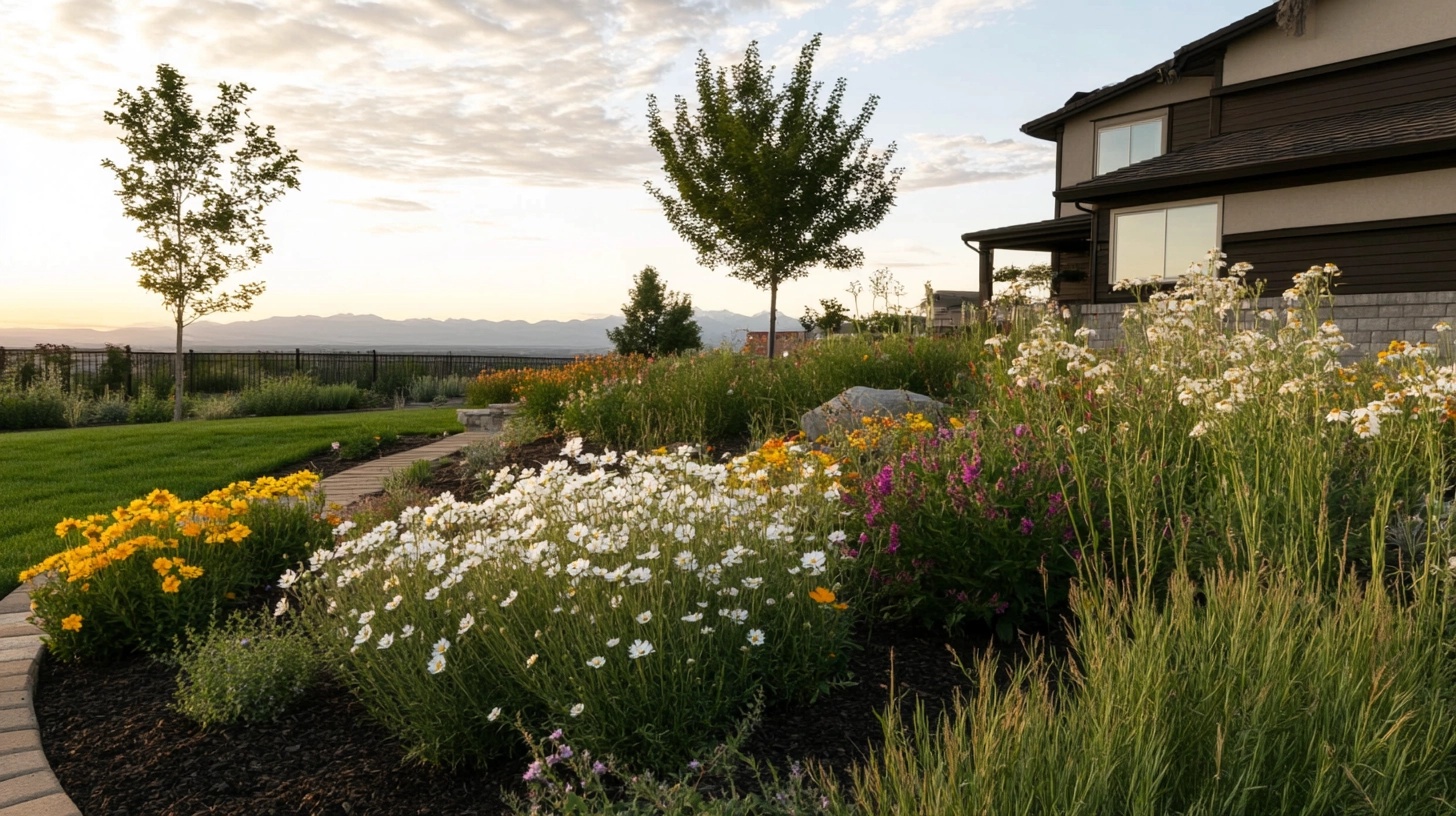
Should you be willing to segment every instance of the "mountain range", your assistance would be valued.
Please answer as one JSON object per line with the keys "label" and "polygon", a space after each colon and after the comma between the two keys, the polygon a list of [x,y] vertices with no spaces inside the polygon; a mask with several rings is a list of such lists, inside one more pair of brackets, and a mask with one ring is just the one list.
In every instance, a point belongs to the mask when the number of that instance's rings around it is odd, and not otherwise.
{"label": "mountain range", "polygon": [[[612,349],[605,332],[624,323],[621,315],[590,319],[527,321],[516,320],[424,319],[391,320],[374,315],[339,314],[325,317],[312,315],[269,318],[222,323],[201,320],[185,329],[184,344],[189,349],[246,351],[302,348],[313,351],[341,350],[418,351],[562,355],[602,352]],[[75,348],[100,348],[107,344],[131,347],[135,350],[171,350],[176,330],[170,327],[134,327],[108,330],[0,328],[0,347],[21,348],[41,343],[70,345]],[[703,345],[711,347],[726,343],[741,346],[746,331],[767,331],[768,311],[746,316],[729,311],[698,311],[693,315],[702,330]],[[779,312],[778,331],[796,331],[801,328],[797,320]]]}

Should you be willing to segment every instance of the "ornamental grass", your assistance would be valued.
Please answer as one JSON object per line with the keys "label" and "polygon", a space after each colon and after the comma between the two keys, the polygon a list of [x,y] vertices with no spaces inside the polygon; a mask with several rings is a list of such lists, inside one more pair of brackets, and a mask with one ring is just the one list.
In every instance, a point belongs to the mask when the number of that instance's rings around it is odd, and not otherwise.
{"label": "ornamental grass", "polygon": [[487,498],[471,505],[447,496],[360,534],[343,525],[336,546],[313,553],[305,575],[284,577],[300,594],[302,618],[346,684],[416,759],[448,764],[492,762],[519,746],[518,725],[538,733],[567,726],[582,746],[646,767],[676,767],[729,731],[760,689],[772,700],[808,700],[820,691],[843,663],[854,598],[842,598],[837,467],[798,444],[789,444],[773,455],[714,465],[699,463],[688,448],[661,454],[584,454],[577,439],[543,469],[497,472]]}
{"label": "ornamental grass", "polygon": [[20,580],[45,579],[31,594],[35,620],[45,634],[48,648],[58,659],[99,658],[135,651],[163,654],[187,629],[203,629],[228,602],[262,585],[328,537],[329,523],[319,518],[320,507],[313,491],[318,475],[306,470],[287,477],[237,482],[190,502],[160,489],[110,513],[62,520],[54,531],[73,546],[20,573]]}

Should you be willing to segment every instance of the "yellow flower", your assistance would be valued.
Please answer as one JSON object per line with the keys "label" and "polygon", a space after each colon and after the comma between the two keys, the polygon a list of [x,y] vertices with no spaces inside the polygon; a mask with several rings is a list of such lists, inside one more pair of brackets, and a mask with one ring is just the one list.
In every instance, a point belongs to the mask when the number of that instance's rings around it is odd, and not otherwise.
{"label": "yellow flower", "polygon": [[159,575],[166,576],[172,569],[174,565],[173,561],[165,557],[158,557],[153,562],[152,567]]}
{"label": "yellow flower", "polygon": [[80,631],[82,627],[83,616],[79,614],[74,613],[62,619],[61,625],[63,630],[68,631]]}
{"label": "yellow flower", "polygon": [[964,428],[964,423],[960,419],[953,417],[949,418],[949,423],[952,428],[958,430]]}
{"label": "yellow flower", "polygon": [[175,575],[168,575],[162,582],[162,589],[164,593],[176,593],[180,590],[181,580]]}
{"label": "yellow flower", "polygon": [[836,599],[835,593],[829,589],[824,587],[817,587],[809,593],[810,599],[821,604],[828,604],[833,603]]}
{"label": "yellow flower", "polygon": [[200,577],[204,574],[204,570],[199,567],[191,565],[188,565],[179,567],[179,572],[182,578],[187,579],[196,579]]}

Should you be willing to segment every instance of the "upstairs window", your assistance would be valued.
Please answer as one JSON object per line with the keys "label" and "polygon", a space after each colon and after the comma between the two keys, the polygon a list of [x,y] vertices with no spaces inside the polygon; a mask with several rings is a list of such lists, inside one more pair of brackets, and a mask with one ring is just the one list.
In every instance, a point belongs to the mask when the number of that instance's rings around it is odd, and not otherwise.
{"label": "upstairs window", "polygon": [[1164,151],[1164,118],[1160,116],[1102,126],[1097,129],[1097,140],[1096,175],[1102,175],[1144,160],[1162,155]]}
{"label": "upstairs window", "polygon": [[1174,279],[1186,272],[1191,263],[1204,261],[1209,250],[1219,247],[1221,240],[1220,207],[1218,200],[1182,203],[1177,205],[1124,210],[1112,212],[1112,258],[1111,283],[1129,279]]}

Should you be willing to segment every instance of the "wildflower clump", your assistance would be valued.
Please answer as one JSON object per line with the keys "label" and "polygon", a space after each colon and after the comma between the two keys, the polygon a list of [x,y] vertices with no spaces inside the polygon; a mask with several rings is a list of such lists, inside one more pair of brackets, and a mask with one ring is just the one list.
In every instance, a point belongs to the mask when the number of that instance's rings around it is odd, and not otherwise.
{"label": "wildflower clump", "polygon": [[238,482],[191,501],[159,489],[110,513],[62,520],[56,527],[56,534],[74,545],[19,574],[21,582],[47,575],[51,578],[32,592],[35,619],[47,635],[49,649],[59,658],[97,657],[135,649],[162,650],[187,628],[203,626],[228,596],[261,584],[306,551],[309,543],[326,541],[329,527],[319,517],[314,491],[318,475],[306,470],[287,477]]}
{"label": "wildflower clump", "polygon": [[570,441],[559,458],[538,469],[495,473],[488,497],[472,505],[447,495],[360,535],[342,525],[337,545],[312,554],[305,576],[284,575],[303,599],[303,617],[340,675],[377,719],[395,732],[413,756],[441,763],[490,761],[516,745],[514,721],[538,732],[569,723],[581,746],[654,766],[681,761],[727,731],[759,689],[775,701],[807,698],[832,676],[843,654],[852,608],[821,605],[809,597],[816,587],[838,587],[839,498],[811,488],[826,477],[819,459],[798,451],[793,479],[760,479],[742,462],[703,464],[688,447],[662,454],[583,454],[580,440]]}
{"label": "wildflower clump", "polygon": [[322,671],[321,657],[300,631],[285,627],[270,616],[239,615],[178,647],[174,656],[179,668],[176,709],[203,727],[241,722],[267,722],[275,719],[312,687]]}

